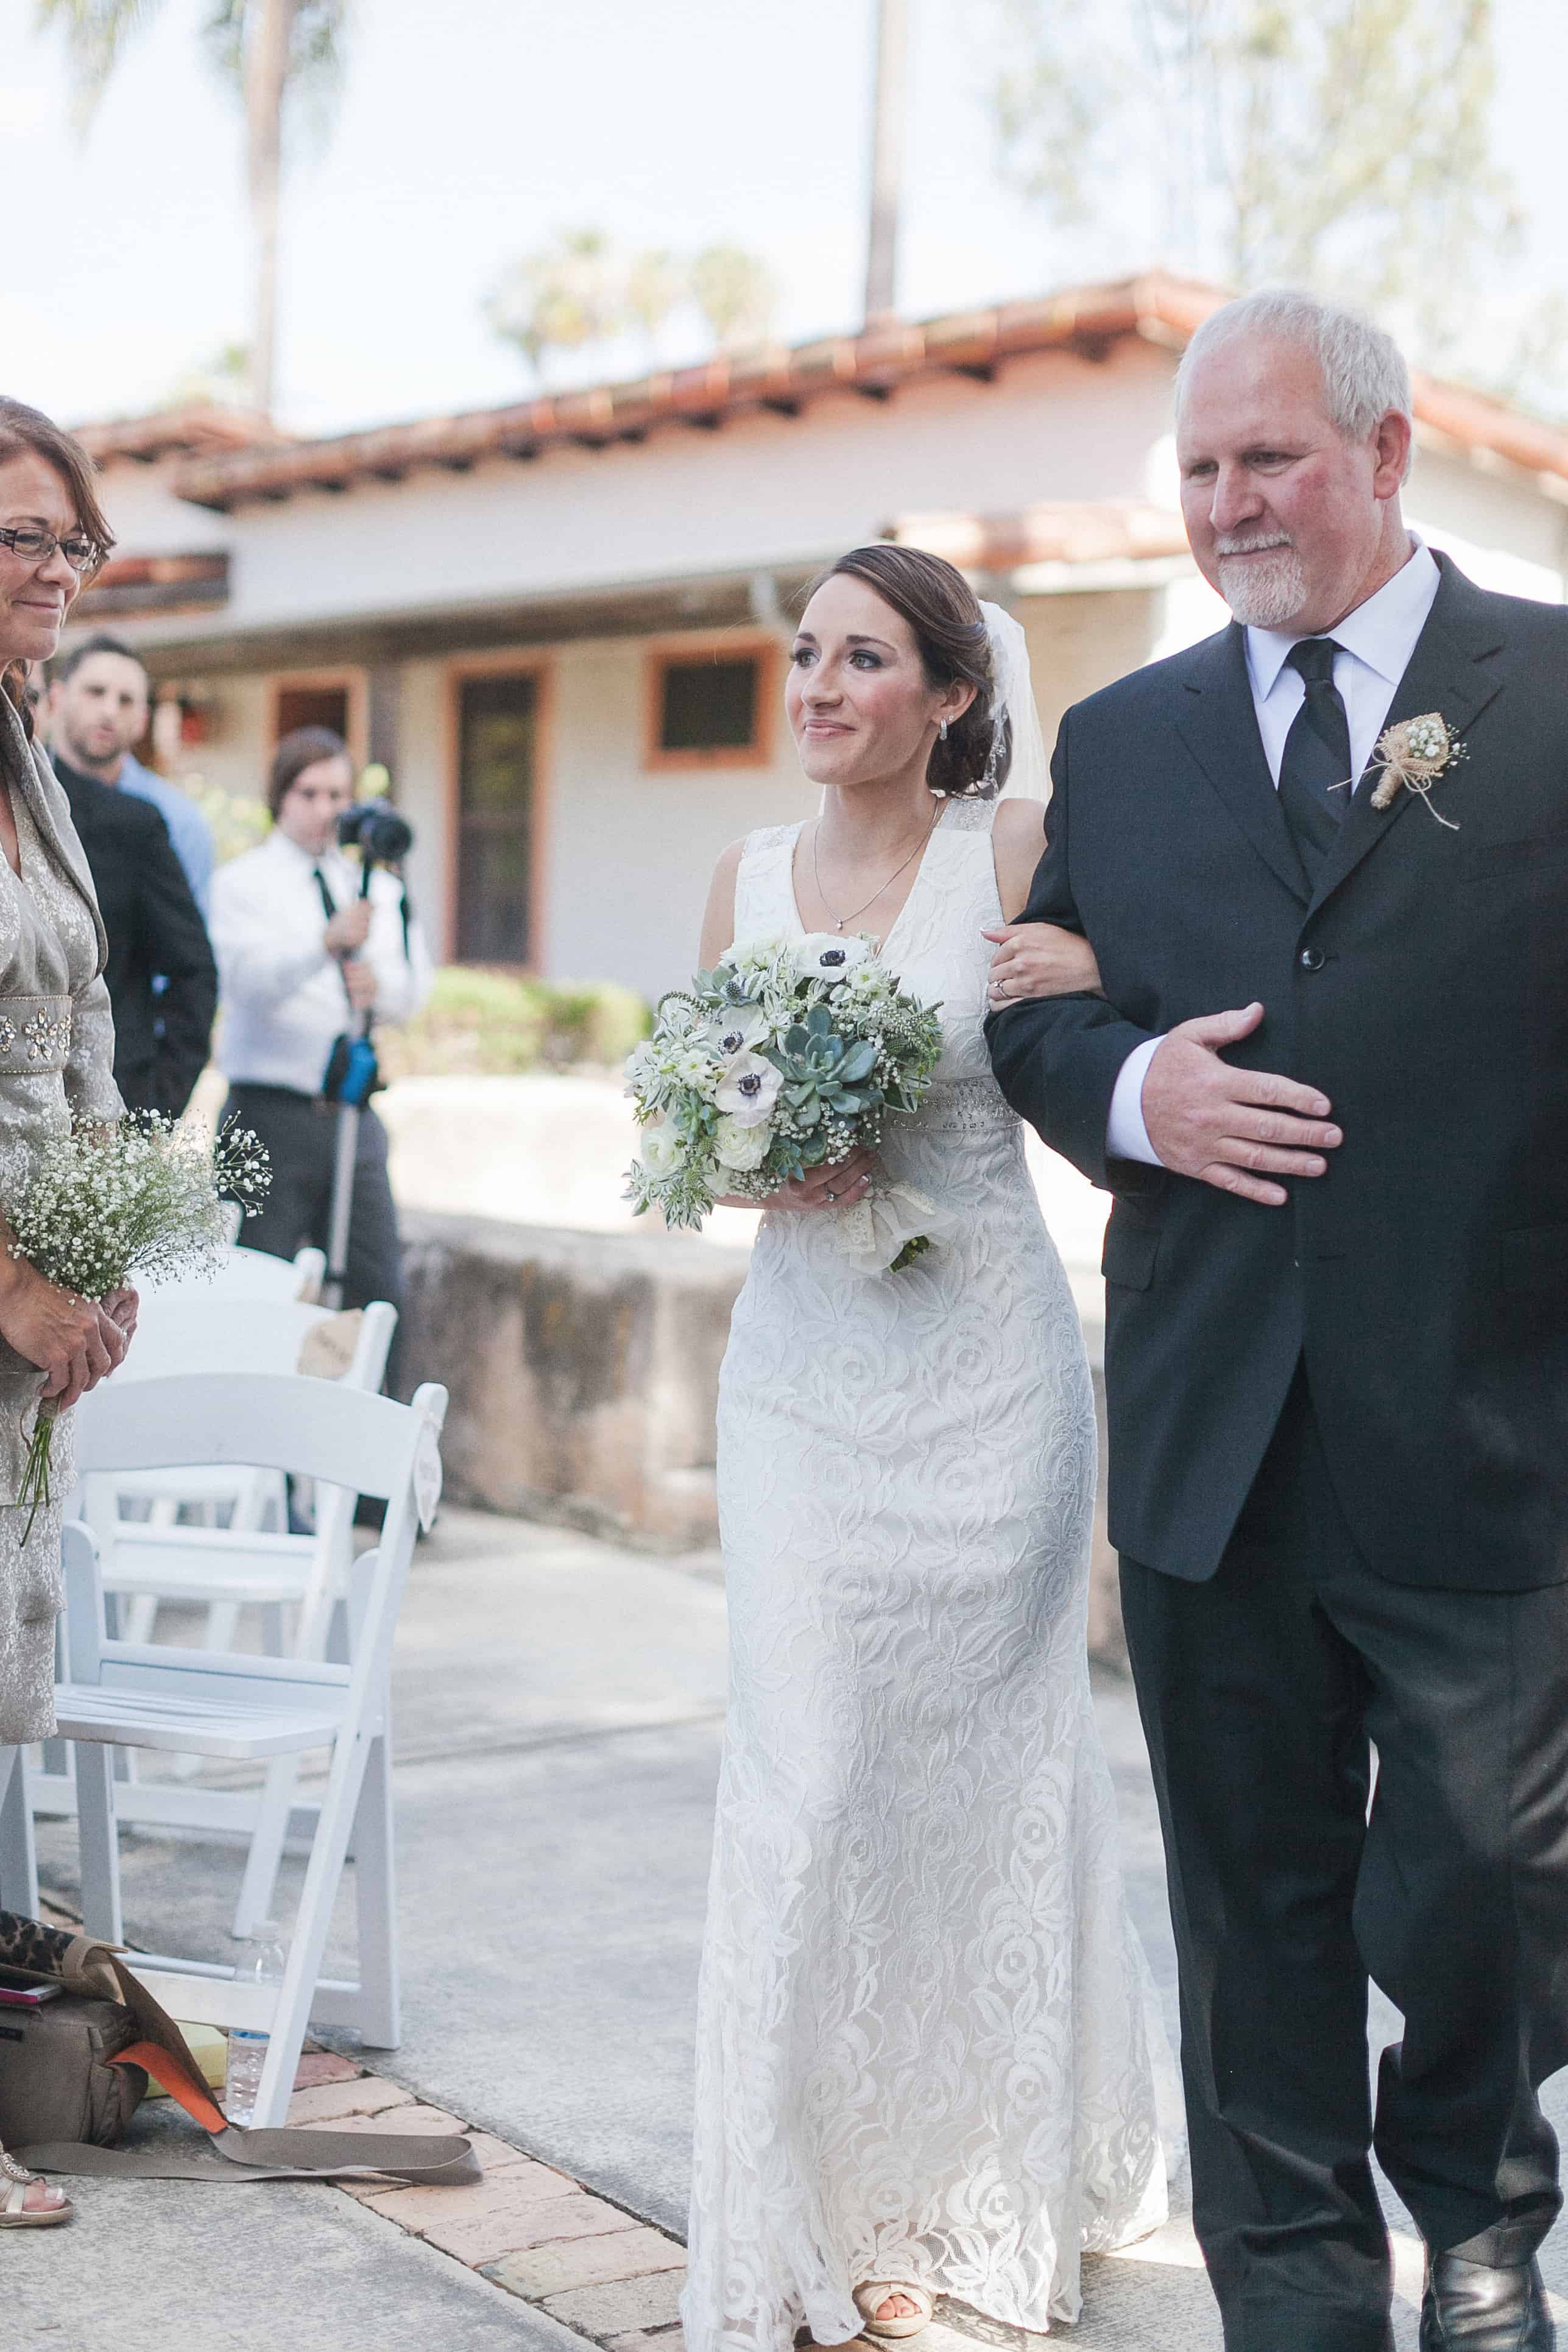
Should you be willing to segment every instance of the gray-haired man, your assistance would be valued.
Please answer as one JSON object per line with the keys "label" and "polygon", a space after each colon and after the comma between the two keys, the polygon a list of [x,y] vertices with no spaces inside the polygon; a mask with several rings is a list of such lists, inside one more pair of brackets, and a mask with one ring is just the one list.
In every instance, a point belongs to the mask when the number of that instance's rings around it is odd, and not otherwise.
{"label": "gray-haired man", "polygon": [[[1193,551],[1236,615],[1228,630],[1068,711],[1058,743],[1047,845],[1026,914],[1088,935],[1105,992],[999,1010],[990,1026],[1000,1081],[1044,1137],[1118,1196],[1106,1243],[1111,1534],[1121,1551],[1126,1626],[1162,1807],[1180,1964],[1196,2221],[1233,2352],[1382,2352],[1389,2343],[1389,2253],[1368,2157],[1373,2146],[1429,2247],[1423,2352],[1542,2352],[1554,2338],[1532,2254],[1558,2211],[1557,2152],[1536,2088],[1568,2058],[1568,613],[1486,593],[1409,537],[1399,509],[1411,438],[1409,381],[1394,346],[1358,320],[1287,294],[1229,305],[1193,340],[1178,383],[1177,450]],[[1383,2054],[1373,2126],[1364,2041],[1369,1972],[1405,2012],[1404,2042]],[[1426,766],[1390,729],[1422,719]]]}

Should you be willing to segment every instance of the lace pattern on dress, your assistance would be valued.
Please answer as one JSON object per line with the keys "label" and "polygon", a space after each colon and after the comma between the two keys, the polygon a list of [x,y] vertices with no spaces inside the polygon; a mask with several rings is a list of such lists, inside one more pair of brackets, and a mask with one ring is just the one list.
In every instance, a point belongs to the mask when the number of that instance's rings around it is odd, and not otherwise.
{"label": "lace pattern on dress", "polygon": [[[942,1005],[945,1051],[931,1098],[885,1145],[889,1169],[955,1212],[953,1237],[900,1275],[847,1277],[823,1215],[769,1215],[761,1227],[721,1374],[718,1486],[731,1620],[731,1687],[700,1993],[689,2276],[683,2306],[689,2352],[787,2352],[803,2320],[824,2345],[860,2332],[852,2289],[870,2277],[914,2280],[1036,2333],[1078,2315],[1079,2256],[1139,2235],[1163,2218],[1164,2181],[1144,2024],[1142,1961],[1121,1901],[1113,1792],[1092,1716],[1084,1636],[1096,1442],[1093,1395],[1072,1297],[1026,1172],[1020,1129],[992,1080],[982,1032],[990,950],[980,930],[999,919],[987,803],[949,803],[883,952],[909,989]],[[737,939],[796,933],[792,825],[752,835],[737,876]]]}

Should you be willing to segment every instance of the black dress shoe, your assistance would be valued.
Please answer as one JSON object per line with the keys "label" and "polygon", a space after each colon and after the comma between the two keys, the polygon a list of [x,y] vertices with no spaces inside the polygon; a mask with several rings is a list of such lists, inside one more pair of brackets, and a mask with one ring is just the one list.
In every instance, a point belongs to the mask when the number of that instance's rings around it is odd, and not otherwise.
{"label": "black dress shoe", "polygon": [[1420,2352],[1554,2352],[1556,2336],[1537,2263],[1500,2269],[1471,2262],[1449,2252],[1431,2258],[1422,2311],[1419,2341]]}

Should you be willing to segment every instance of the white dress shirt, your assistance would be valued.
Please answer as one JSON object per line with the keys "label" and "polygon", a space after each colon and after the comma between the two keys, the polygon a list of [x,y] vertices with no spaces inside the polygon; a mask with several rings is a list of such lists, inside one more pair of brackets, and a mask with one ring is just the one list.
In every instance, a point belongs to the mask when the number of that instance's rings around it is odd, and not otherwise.
{"label": "white dress shirt", "polygon": [[[218,867],[212,885],[210,935],[219,971],[222,1013],[219,1065],[232,1082],[286,1087],[305,1094],[318,1094],[336,1037],[354,1024],[339,961],[325,947],[326,915],[316,873],[319,868],[335,907],[345,908],[359,896],[360,872],[332,849],[315,858],[276,828],[263,845]],[[379,866],[371,877],[371,929],[359,955],[375,971],[377,1020],[405,1021],[417,1012],[430,992],[431,968],[419,927],[411,920],[405,943],[401,883]]]}
{"label": "white dress shirt", "polygon": [[[1386,720],[1387,713],[1431,611],[1442,575],[1426,545],[1415,541],[1411,557],[1394,577],[1329,632],[1340,648],[1334,656],[1332,677],[1345,708],[1349,728],[1352,775],[1361,777]],[[1309,633],[1282,633],[1248,626],[1245,632],[1247,671],[1263,750],[1277,789],[1289,730],[1305,698],[1305,681],[1286,656]],[[1142,1110],[1142,1091],[1148,1066],[1163,1038],[1155,1037],[1135,1047],[1122,1066],[1113,1093],[1108,1122],[1108,1150],[1110,1157],[1162,1165],[1149,1139]]]}

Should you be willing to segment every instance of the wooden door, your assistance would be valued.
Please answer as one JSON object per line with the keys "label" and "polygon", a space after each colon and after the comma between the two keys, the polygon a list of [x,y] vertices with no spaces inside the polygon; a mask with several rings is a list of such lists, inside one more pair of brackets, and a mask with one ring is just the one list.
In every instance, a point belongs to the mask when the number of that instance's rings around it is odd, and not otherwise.
{"label": "wooden door", "polygon": [[459,680],[457,953],[462,961],[526,965],[532,958],[531,915],[539,684],[531,672],[509,672]]}

